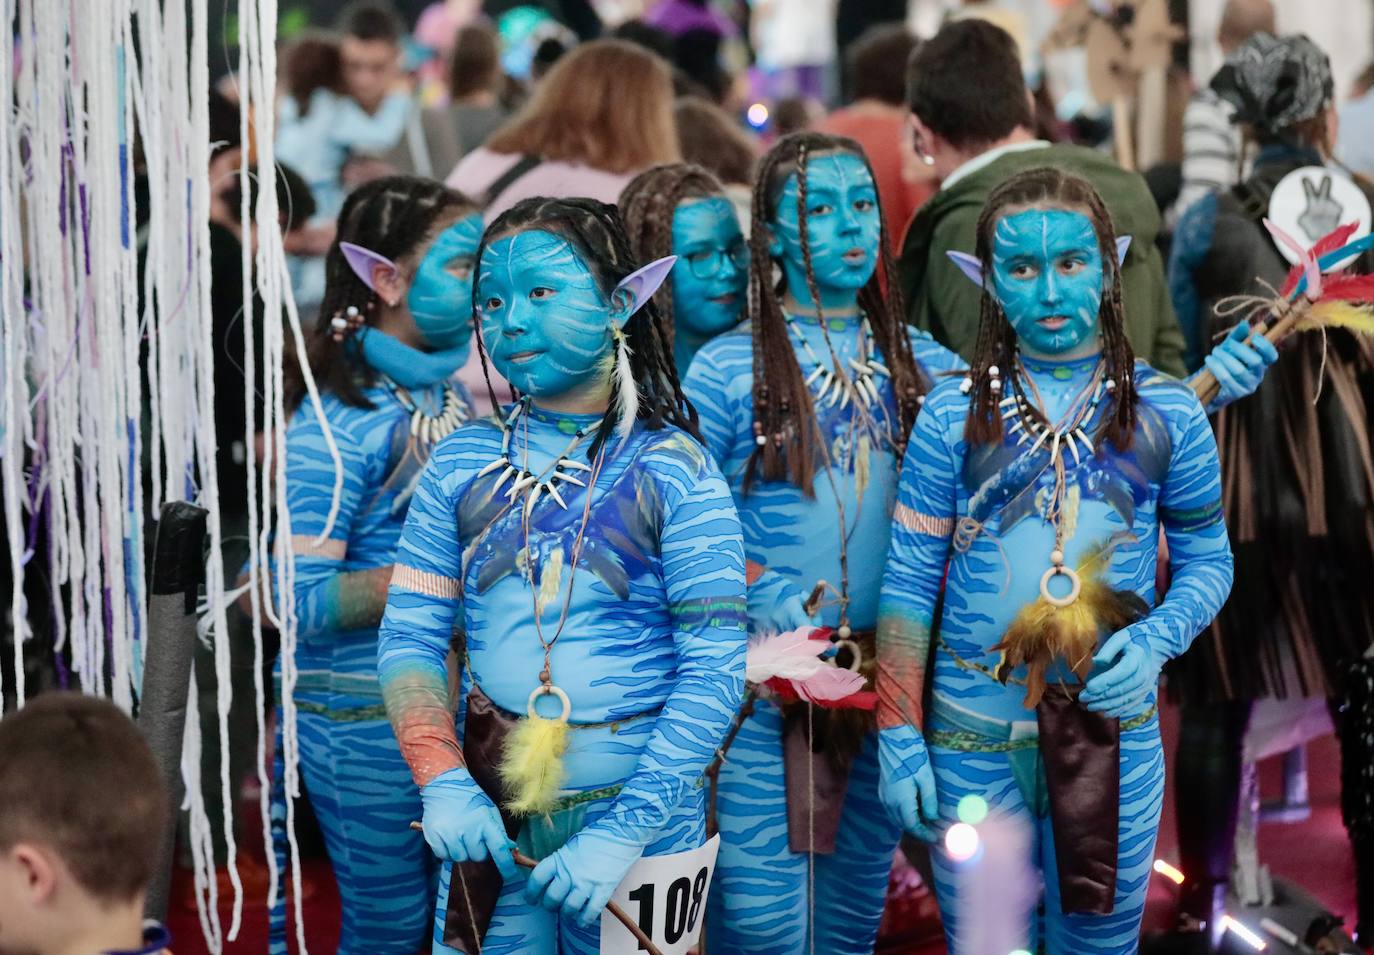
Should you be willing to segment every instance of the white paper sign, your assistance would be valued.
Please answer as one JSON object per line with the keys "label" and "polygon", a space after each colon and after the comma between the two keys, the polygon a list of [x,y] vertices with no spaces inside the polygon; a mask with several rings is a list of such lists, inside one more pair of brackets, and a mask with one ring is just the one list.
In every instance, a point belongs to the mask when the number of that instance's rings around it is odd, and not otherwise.
{"label": "white paper sign", "polygon": [[[633,866],[611,899],[650,937],[663,955],[684,955],[698,942],[705,918],[707,897],[719,846],[718,834],[698,849],[680,853],[643,858]],[[601,918],[600,952],[604,955],[633,955],[645,951],[642,945],[620,921],[606,911]]]}

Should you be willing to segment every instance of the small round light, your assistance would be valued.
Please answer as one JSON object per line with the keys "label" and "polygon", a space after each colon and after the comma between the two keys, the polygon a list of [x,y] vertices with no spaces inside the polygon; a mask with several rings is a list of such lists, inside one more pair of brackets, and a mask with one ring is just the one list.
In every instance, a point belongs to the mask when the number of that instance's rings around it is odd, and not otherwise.
{"label": "small round light", "polygon": [[960,822],[951,826],[945,835],[945,847],[947,853],[954,862],[963,862],[969,860],[978,852],[980,838],[976,829],[967,823]]}
{"label": "small round light", "polygon": [[769,116],[769,111],[766,105],[762,103],[754,103],[748,107],[746,115],[749,123],[756,128],[760,128],[764,126],[768,120]]}
{"label": "small round light", "polygon": [[985,820],[988,814],[988,805],[985,799],[975,794],[969,794],[960,799],[956,811],[960,821],[971,826],[976,826]]}

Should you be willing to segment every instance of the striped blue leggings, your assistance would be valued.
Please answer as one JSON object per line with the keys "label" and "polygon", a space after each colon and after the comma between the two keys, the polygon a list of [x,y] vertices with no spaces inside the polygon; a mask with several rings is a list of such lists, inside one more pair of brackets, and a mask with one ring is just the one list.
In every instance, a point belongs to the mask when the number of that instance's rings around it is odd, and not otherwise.
{"label": "striped blue leggings", "polygon": [[717,810],[722,843],[709,903],[707,950],[713,955],[755,954],[789,955],[808,951],[808,912],[810,908],[815,952],[830,955],[873,952],[899,829],[890,820],[877,795],[878,775],[876,734],[870,734],[853,764],[834,854],[809,856],[789,849],[782,751],[783,716],[774,705],[762,701],[741,728],[720,771]]}
{"label": "striped blue leggings", "polygon": [[[1014,767],[1012,755],[1004,752],[967,752],[931,745],[930,755],[936,778],[942,827],[958,821],[956,809],[961,798],[974,793],[987,801],[990,810],[1023,821],[1031,833],[1031,864],[1044,878],[1043,948],[1050,953],[1092,953],[1096,955],[1129,955],[1137,951],[1164,792],[1164,764],[1157,717],[1138,727],[1122,732],[1120,739],[1121,787],[1120,791],[1117,887],[1111,915],[1064,914],[1061,909],[1054,839],[1036,751],[1032,751],[1029,769],[1024,761]],[[951,955],[968,951],[966,920],[975,919],[990,906],[1006,905],[1006,899],[960,898],[959,873],[940,842],[930,850],[936,877],[935,886]],[[1034,911],[1026,911],[1023,948],[1036,951],[1040,929]]]}
{"label": "striped blue leggings", "polygon": [[[424,947],[432,912],[436,862],[420,833],[411,830],[408,823],[421,818],[420,798],[386,718],[342,721],[320,713],[298,713],[301,775],[323,835],[338,887],[342,911],[338,955],[412,955]],[[284,827],[285,805],[280,793],[281,767],[280,731],[278,741],[277,791],[272,811],[279,866],[286,864]],[[271,917],[272,955],[286,953],[284,890]]]}

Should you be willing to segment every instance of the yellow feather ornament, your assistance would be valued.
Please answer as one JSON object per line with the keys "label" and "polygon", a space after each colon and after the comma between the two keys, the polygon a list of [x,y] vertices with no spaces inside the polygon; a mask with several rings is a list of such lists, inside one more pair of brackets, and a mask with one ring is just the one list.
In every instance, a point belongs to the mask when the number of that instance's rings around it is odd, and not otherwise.
{"label": "yellow feather ornament", "polygon": [[1374,335],[1374,307],[1369,304],[1355,304],[1349,301],[1337,299],[1317,302],[1309,308],[1304,316],[1296,322],[1295,329],[1300,332],[1333,327],[1345,328],[1357,333]]}
{"label": "yellow feather ornament", "polygon": [[500,771],[508,796],[505,807],[516,815],[535,815],[552,811],[563,785],[565,774],[563,758],[568,742],[568,723],[562,719],[550,719],[537,715],[531,715],[519,722],[506,741]]}
{"label": "yellow feather ornament", "polygon": [[1032,710],[1042,698],[1046,685],[1046,674],[1053,662],[1062,661],[1081,680],[1085,680],[1092,667],[1092,657],[1101,634],[1115,632],[1140,619],[1146,609],[1143,601],[1135,592],[1114,589],[1101,581],[1112,549],[1103,547],[1086,557],[1077,568],[1082,587],[1077,600],[1067,606],[1056,606],[1040,597],[1019,612],[998,644],[990,649],[1002,653],[994,675],[1005,684],[1016,667],[1026,666],[1026,694],[1022,705]]}

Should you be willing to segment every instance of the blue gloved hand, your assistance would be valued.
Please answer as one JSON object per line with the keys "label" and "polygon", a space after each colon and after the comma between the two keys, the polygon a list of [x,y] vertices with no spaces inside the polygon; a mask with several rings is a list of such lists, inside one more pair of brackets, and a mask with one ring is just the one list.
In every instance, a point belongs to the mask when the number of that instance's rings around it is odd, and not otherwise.
{"label": "blue gloved hand", "polygon": [[908,833],[926,842],[933,842],[936,837],[933,825],[939,818],[936,782],[923,736],[915,726],[905,725],[879,730],[879,752],[880,774],[879,796],[891,819]]}
{"label": "blue gloved hand", "polygon": [[804,609],[805,595],[782,574],[766,569],[747,589],[747,611],[749,628],[751,633],[784,633],[803,627],[820,625],[819,616],[809,616]]}
{"label": "blue gloved hand", "polygon": [[597,920],[628,871],[643,854],[643,846],[625,839],[596,822],[575,834],[559,851],[541,861],[529,876],[525,894],[529,902],[575,919],[582,925],[591,925]]}
{"label": "blue gloved hand", "polygon": [[423,808],[422,824],[425,840],[438,858],[452,862],[479,861],[491,858],[505,880],[514,877],[517,870],[512,853],[514,845],[506,834],[498,809],[476,782],[466,768],[459,767],[445,771],[420,789]]}
{"label": "blue gloved hand", "polygon": [[427,352],[417,349],[374,327],[368,326],[359,330],[353,338],[361,352],[363,359],[370,367],[382,372],[403,388],[416,390],[436,384],[452,377],[466,362],[470,346],[468,341],[457,347],[440,351]]}
{"label": "blue gloved hand", "polygon": [[1156,691],[1163,662],[1149,646],[1146,629],[1139,622],[1116,632],[1102,646],[1093,657],[1095,667],[1108,667],[1089,678],[1079,698],[1088,710],[1120,719],[1135,716],[1144,711],[1150,695]]}
{"label": "blue gloved hand", "polygon": [[1251,335],[1251,327],[1244,321],[1235,327],[1203,361],[1219,383],[1220,391],[1210,410],[1214,410],[1254,392],[1262,381],[1268,368],[1278,357],[1277,349],[1261,334]]}

